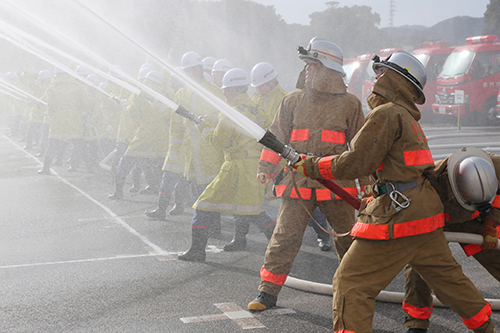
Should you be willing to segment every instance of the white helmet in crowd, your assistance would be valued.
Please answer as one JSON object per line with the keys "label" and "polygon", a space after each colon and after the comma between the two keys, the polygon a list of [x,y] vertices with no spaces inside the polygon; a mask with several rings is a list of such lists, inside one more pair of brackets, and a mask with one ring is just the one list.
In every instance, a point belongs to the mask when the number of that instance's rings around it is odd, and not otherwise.
{"label": "white helmet in crowd", "polygon": [[266,62],[260,62],[254,66],[251,72],[251,87],[257,87],[272,80],[277,77],[277,73],[273,66]]}
{"label": "white helmet in crowd", "polygon": [[164,80],[163,76],[159,71],[153,70],[148,73],[145,78],[159,85],[162,85]]}
{"label": "white helmet in crowd", "polygon": [[377,73],[383,68],[389,68],[395,71],[404,77],[416,87],[418,92],[417,104],[425,104],[425,96],[423,90],[427,80],[426,70],[422,63],[413,55],[403,50],[398,50],[391,54],[384,60],[382,60],[376,55],[372,58],[374,62],[372,67],[375,73]]}
{"label": "white helmet in crowd", "polygon": [[181,69],[186,69],[197,66],[202,66],[202,60],[199,54],[193,51],[191,51],[186,53],[182,56],[181,63]]}
{"label": "white helmet in crowd", "polygon": [[203,66],[203,70],[208,71],[208,72],[212,71],[214,64],[217,60],[216,58],[212,57],[205,57],[202,61]]}
{"label": "white helmet in crowd", "polygon": [[233,87],[249,85],[250,83],[250,78],[247,73],[243,69],[239,68],[235,68],[228,70],[225,74],[222,80],[222,89]]}
{"label": "white helmet in crowd", "polygon": [[38,74],[38,80],[42,81],[45,80],[51,80],[53,79],[53,75],[51,71],[49,70],[41,70]]}
{"label": "white helmet in crowd", "polygon": [[231,69],[233,68],[233,67],[230,61],[226,59],[218,59],[214,64],[212,70],[212,72],[226,72]]}
{"label": "white helmet in crowd", "polygon": [[498,188],[498,181],[493,164],[489,155],[482,150],[477,148],[463,148],[462,150],[451,155],[447,163],[449,181],[455,197],[462,207],[471,211],[476,211],[489,206],[495,198]]}
{"label": "white helmet in crowd", "polygon": [[101,81],[100,81],[99,77],[95,74],[91,74],[87,76],[86,79],[91,82],[94,86],[98,87]]}
{"label": "white helmet in crowd", "polygon": [[90,68],[88,66],[84,65],[79,65],[75,70],[77,74],[85,78],[91,74],[92,74],[92,72]]}
{"label": "white helmet in crowd", "polygon": [[144,80],[145,79],[147,75],[151,70],[149,67],[141,67],[140,71],[139,69],[138,77],[136,77],[140,80]]}
{"label": "white helmet in crowd", "polygon": [[298,47],[297,50],[299,54],[299,58],[307,62],[307,61],[316,60],[321,62],[323,66],[339,72],[345,75],[343,68],[343,53],[339,46],[332,42],[317,37],[313,37],[309,43],[306,50],[301,46]]}

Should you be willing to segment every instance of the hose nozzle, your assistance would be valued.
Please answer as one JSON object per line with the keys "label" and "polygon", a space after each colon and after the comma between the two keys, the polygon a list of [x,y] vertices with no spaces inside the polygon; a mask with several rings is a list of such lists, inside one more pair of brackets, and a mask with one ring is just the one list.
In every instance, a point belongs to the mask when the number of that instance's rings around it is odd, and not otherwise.
{"label": "hose nozzle", "polygon": [[293,149],[289,147],[283,143],[273,134],[267,129],[263,137],[259,141],[259,143],[263,144],[263,145],[277,153],[282,157],[286,159],[292,165],[300,160],[300,155]]}

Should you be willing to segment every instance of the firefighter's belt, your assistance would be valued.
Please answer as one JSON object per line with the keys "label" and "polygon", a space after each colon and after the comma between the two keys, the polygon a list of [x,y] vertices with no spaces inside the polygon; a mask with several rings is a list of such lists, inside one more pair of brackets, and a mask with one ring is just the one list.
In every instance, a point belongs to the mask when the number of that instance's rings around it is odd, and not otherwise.
{"label": "firefighter's belt", "polygon": [[408,182],[389,182],[382,184],[375,184],[372,189],[373,193],[375,198],[384,194],[390,194],[395,191],[402,192],[412,189],[420,185],[424,182],[425,178],[423,175],[412,181]]}

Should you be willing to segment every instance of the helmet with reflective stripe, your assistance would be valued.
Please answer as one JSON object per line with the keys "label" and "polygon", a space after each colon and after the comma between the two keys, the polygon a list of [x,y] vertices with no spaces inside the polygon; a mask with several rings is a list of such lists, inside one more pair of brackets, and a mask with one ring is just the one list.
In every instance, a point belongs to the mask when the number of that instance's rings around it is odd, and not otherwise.
{"label": "helmet with reflective stripe", "polygon": [[299,54],[299,58],[307,62],[316,60],[319,61],[326,67],[339,72],[345,75],[343,68],[343,53],[339,46],[332,42],[317,37],[313,37],[309,43],[306,50],[301,46],[298,47],[297,50]]}
{"label": "helmet with reflective stripe", "polygon": [[222,81],[222,89],[233,87],[249,85],[250,83],[250,79],[247,73],[242,69],[238,68],[235,68],[228,70],[225,74]]}
{"label": "helmet with reflective stripe", "polygon": [[498,188],[498,181],[493,164],[489,155],[480,149],[476,148],[463,148],[462,150],[451,155],[447,163],[449,181],[455,197],[462,207],[471,211],[475,211],[488,208],[495,198]]}
{"label": "helmet with reflective stripe", "polygon": [[372,67],[375,73],[379,73],[382,68],[389,68],[395,71],[404,77],[416,87],[418,92],[417,104],[425,104],[425,96],[423,90],[427,80],[426,70],[422,63],[413,55],[403,50],[398,50],[390,55],[384,60],[382,60],[376,55],[372,58],[374,62]]}
{"label": "helmet with reflective stripe", "polygon": [[251,87],[257,87],[272,80],[277,77],[277,73],[273,66],[266,62],[260,62],[254,66],[251,72]]}
{"label": "helmet with reflective stripe", "polygon": [[232,64],[229,60],[225,59],[218,59],[214,64],[212,70],[212,72],[226,72],[231,69],[233,68]]}
{"label": "helmet with reflective stripe", "polygon": [[202,61],[201,56],[197,53],[193,51],[191,51],[186,53],[182,56],[181,63],[181,69],[186,69],[197,66],[202,66]]}

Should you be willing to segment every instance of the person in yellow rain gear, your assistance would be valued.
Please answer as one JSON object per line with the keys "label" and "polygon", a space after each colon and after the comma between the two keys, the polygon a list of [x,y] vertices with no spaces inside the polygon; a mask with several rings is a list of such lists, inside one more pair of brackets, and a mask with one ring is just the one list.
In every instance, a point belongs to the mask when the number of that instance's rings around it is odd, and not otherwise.
{"label": "person in yellow rain gear", "polygon": [[[190,249],[183,254],[179,255],[178,259],[186,261],[205,261],[206,257],[205,248],[208,239],[209,229],[222,212],[233,214],[235,225],[235,240],[224,247],[225,251],[242,250],[242,242],[246,247],[246,236],[248,232],[250,222],[255,223],[268,239],[271,237],[275,223],[264,210],[265,186],[255,181],[255,176],[261,151],[261,146],[255,139],[238,131],[225,115],[221,115],[216,125],[212,125],[218,119],[212,116],[198,125],[198,129],[207,142],[223,152],[225,160],[218,175],[207,187],[194,204],[195,212],[192,222],[192,241]],[[222,83],[222,88],[227,103],[248,118],[255,122],[259,118],[263,116],[262,111],[250,99],[247,93],[250,78],[244,70],[239,68],[233,68],[224,75]]]}

